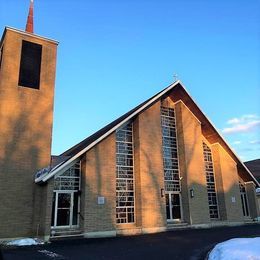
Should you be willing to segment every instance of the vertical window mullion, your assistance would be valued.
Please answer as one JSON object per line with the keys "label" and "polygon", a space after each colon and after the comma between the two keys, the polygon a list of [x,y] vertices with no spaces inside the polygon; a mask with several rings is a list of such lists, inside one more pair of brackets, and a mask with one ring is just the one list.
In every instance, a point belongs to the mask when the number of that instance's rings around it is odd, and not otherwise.
{"label": "vertical window mullion", "polygon": [[177,143],[176,126],[174,109],[166,107],[161,107],[161,123],[162,131],[163,153],[164,175],[165,191],[175,191],[180,192],[181,188],[179,177],[179,169],[178,154]]}
{"label": "vertical window mullion", "polygon": [[249,216],[249,212],[247,199],[246,190],[244,185],[241,180],[240,182],[239,180],[239,185],[241,197],[242,205],[243,213],[244,217],[248,217]]}
{"label": "vertical window mullion", "polygon": [[219,217],[218,208],[217,195],[215,185],[214,169],[213,168],[212,154],[210,149],[203,141],[204,165],[205,163],[206,182],[208,195],[209,211],[210,219],[218,219]]}
{"label": "vertical window mullion", "polygon": [[135,208],[134,191],[134,182],[133,159],[133,125],[131,121],[116,131],[116,178],[116,195],[117,199],[116,204],[116,223],[132,223],[135,221],[134,206]]}

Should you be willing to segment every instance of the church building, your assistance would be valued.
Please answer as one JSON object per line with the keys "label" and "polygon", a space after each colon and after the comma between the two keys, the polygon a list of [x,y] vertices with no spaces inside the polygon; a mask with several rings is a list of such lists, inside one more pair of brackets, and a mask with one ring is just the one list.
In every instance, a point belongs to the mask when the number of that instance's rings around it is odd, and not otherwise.
{"label": "church building", "polygon": [[256,221],[260,215],[255,190],[259,187],[259,183],[223,138],[192,98],[181,81],[176,81],[139,105],[58,156],[51,156],[54,90],[55,82],[57,41],[34,34],[33,27],[33,2],[31,1],[26,31],[5,27],[0,44],[0,221],[0,239],[24,237],[42,237],[46,239],[69,236],[101,237],[159,232],[181,228],[204,227],[211,227],[223,225],[240,225]]}

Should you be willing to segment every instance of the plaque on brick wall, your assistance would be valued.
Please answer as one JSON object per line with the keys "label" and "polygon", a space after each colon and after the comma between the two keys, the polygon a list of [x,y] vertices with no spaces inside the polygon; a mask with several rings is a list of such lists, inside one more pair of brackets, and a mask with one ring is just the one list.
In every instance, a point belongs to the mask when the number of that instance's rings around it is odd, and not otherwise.
{"label": "plaque on brick wall", "polygon": [[102,205],[105,204],[105,198],[101,196],[98,196],[98,205]]}

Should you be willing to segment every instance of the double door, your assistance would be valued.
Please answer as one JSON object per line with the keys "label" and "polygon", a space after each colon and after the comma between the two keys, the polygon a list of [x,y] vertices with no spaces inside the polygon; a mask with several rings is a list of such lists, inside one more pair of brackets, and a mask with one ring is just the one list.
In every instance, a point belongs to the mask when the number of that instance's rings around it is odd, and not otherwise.
{"label": "double door", "polygon": [[180,193],[174,192],[167,192],[165,193],[166,203],[166,209],[167,221],[181,221],[182,217],[181,200],[181,198]]}
{"label": "double door", "polygon": [[54,192],[53,201],[53,206],[52,223],[52,227],[57,228],[73,228],[78,226],[78,222],[79,202],[79,197],[78,192],[72,191],[56,191]]}
{"label": "double door", "polygon": [[249,217],[249,213],[248,204],[247,197],[245,192],[242,192],[241,194],[241,198],[242,204],[243,214],[245,217]]}

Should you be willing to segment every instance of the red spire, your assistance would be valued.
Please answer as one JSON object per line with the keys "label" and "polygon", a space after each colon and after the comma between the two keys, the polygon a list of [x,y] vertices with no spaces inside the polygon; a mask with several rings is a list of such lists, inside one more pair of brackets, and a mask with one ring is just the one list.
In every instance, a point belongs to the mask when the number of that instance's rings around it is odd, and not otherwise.
{"label": "red spire", "polygon": [[25,28],[26,32],[32,33],[34,32],[33,27],[33,0],[30,1],[29,13],[27,19],[26,30]]}

